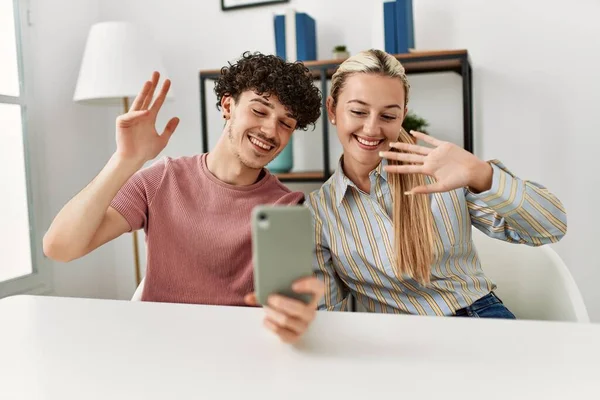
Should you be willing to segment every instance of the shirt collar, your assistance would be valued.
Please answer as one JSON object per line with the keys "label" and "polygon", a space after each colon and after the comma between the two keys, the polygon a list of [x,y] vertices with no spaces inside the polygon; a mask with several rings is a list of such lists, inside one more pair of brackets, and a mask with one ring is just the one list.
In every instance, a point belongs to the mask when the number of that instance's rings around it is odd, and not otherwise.
{"label": "shirt collar", "polygon": [[[347,192],[349,187],[353,187],[358,190],[355,184],[346,175],[343,171],[342,165],[343,159],[343,154],[338,161],[338,165],[334,173],[334,181],[336,197],[336,205],[339,207]],[[389,163],[387,159],[382,159],[375,169],[370,172],[371,183],[373,184],[378,177],[382,178],[387,183],[388,173],[382,168]]]}

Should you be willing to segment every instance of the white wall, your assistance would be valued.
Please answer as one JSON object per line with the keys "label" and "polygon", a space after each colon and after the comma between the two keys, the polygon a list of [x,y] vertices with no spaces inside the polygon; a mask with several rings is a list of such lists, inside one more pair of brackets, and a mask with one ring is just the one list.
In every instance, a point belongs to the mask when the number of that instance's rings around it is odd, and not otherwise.
{"label": "white wall", "polygon": [[[32,26],[26,27],[30,38],[28,50],[28,68],[31,73],[26,82],[34,98],[30,108],[31,119],[29,128],[41,142],[34,144],[42,148],[42,156],[32,161],[43,185],[44,192],[41,218],[45,227],[49,226],[51,220],[63,205],[95,176],[108,157],[108,140],[114,137],[113,123],[107,110],[75,104],[72,100],[80,62],[89,28],[98,18],[98,0],[87,0],[74,2],[67,0],[30,0]],[[48,262],[42,265],[53,265],[55,293],[62,296],[76,296],[110,298],[117,296],[113,264],[106,261],[114,254],[110,245],[80,260],[67,264]]]}
{"label": "white wall", "polygon": [[416,32],[417,46],[421,48],[468,48],[474,67],[476,122],[476,151],[482,158],[499,158],[520,176],[543,183],[561,198],[567,208],[569,232],[562,242],[554,246],[570,268],[581,290],[593,320],[600,322],[600,292],[596,289],[600,278],[600,263],[594,251],[599,239],[596,228],[599,219],[593,204],[600,194],[598,168],[593,163],[600,145],[600,125],[595,109],[600,103],[600,53],[596,45],[600,30],[597,18],[600,13],[600,3],[593,0],[580,0],[567,3],[562,1],[509,1],[483,2],[468,0],[450,2],[420,0],[415,2]]}
{"label": "white wall", "polygon": [[[600,126],[591,108],[600,104],[599,56],[594,39],[600,36],[600,25],[594,20],[600,10],[599,2],[582,0],[574,2],[505,0],[493,2],[480,2],[476,0],[415,0],[416,45],[418,49],[469,49],[474,70],[476,153],[483,158],[499,158],[520,176],[543,182],[563,200],[569,212],[569,234],[555,247],[568,263],[582,291],[593,319],[600,322],[600,292],[594,288],[600,280],[600,266],[592,251],[595,241],[593,198],[598,195],[598,181],[592,164],[600,139],[594,134]],[[41,59],[61,59],[46,75],[56,77],[60,84],[42,80],[48,89],[45,100],[49,105],[43,120],[53,132],[48,143],[50,183],[65,182],[67,188],[53,191],[49,199],[53,211],[85,184],[101,166],[112,143],[102,147],[99,135],[108,134],[98,127],[113,124],[107,112],[73,105],[70,99],[88,26],[96,20],[126,19],[136,22],[150,31],[172,80],[176,100],[164,106],[161,123],[176,114],[182,121],[164,154],[176,157],[201,151],[198,80],[198,69],[217,69],[246,50],[273,52],[272,13],[285,9],[280,6],[261,7],[221,13],[219,1],[157,0],[108,1],[79,3],[54,1],[47,5],[37,1],[45,34],[51,31],[60,36],[44,42]],[[351,3],[346,0],[292,0],[288,5],[312,15],[317,21],[319,58],[328,58],[333,45],[344,43],[353,52],[381,44],[381,1],[364,0]],[[460,79],[450,74],[412,77],[412,108],[431,121],[431,134],[457,141],[461,130]],[[83,293],[105,297],[113,295],[115,272],[101,266],[99,254],[97,259],[83,259],[83,268],[69,267],[62,276],[57,275],[57,287],[65,293]],[[296,168],[309,169],[315,161],[307,154],[320,152],[320,130],[295,135]],[[117,296],[127,297],[130,284],[122,280],[131,279],[128,273],[130,249],[124,241],[111,249],[122,266],[116,266],[123,279],[118,279]],[[78,150],[68,156],[77,168],[67,167],[56,156],[61,138]],[[213,145],[220,132],[220,120],[210,99],[210,138]],[[106,285],[103,291],[87,286],[89,277],[94,275]],[[64,129],[64,120],[69,120],[72,128]],[[64,25],[71,27],[69,31],[57,30]],[[92,11],[96,3],[99,15]]]}

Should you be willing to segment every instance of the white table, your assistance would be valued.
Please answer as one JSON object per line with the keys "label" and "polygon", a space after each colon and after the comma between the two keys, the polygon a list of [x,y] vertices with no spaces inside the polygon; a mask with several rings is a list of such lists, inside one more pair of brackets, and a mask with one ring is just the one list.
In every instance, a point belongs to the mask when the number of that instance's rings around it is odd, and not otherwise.
{"label": "white table", "polygon": [[600,325],[422,317],[352,313],[320,313],[302,345],[296,347],[283,344],[262,326],[263,311],[259,309],[29,296],[18,296],[0,300],[0,399],[249,399],[437,399],[600,399]]}

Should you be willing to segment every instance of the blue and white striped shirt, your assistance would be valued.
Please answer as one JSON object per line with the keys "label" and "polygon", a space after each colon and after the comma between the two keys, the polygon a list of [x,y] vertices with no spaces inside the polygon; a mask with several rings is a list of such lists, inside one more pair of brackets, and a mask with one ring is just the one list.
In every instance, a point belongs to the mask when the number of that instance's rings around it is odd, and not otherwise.
{"label": "blue and white striped shirt", "polygon": [[409,278],[399,279],[394,271],[395,253],[391,194],[386,171],[381,167],[388,162],[384,159],[377,168],[370,173],[371,193],[362,192],[343,172],[340,164],[330,179],[319,189],[310,194],[307,203],[313,215],[315,224],[315,274],[325,282],[326,293],[318,309],[335,310],[346,310],[350,293],[370,312],[405,313],[424,315],[454,315],[456,311],[470,305],[496,288],[494,283],[484,275],[471,237],[473,225],[491,237],[506,241],[536,246],[558,241],[566,234],[566,213],[560,201],[543,186],[517,178],[498,161],[490,161],[494,172],[491,190],[476,195],[466,188],[430,195],[434,224],[434,260],[431,270],[431,283],[424,286]]}

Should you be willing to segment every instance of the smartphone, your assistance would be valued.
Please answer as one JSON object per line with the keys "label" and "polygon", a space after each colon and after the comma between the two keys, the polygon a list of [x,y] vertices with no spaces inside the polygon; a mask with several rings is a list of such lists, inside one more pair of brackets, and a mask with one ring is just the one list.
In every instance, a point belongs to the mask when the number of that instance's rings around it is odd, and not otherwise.
{"label": "smartphone", "polygon": [[271,206],[264,205],[253,208],[251,221],[254,279],[255,292],[259,303],[265,305],[270,294],[279,294],[299,300],[305,303],[309,303],[312,296],[308,294],[298,294],[291,289],[293,282],[304,277],[311,276],[313,272],[312,263],[314,247],[314,235],[312,217],[309,210],[304,206]]}

